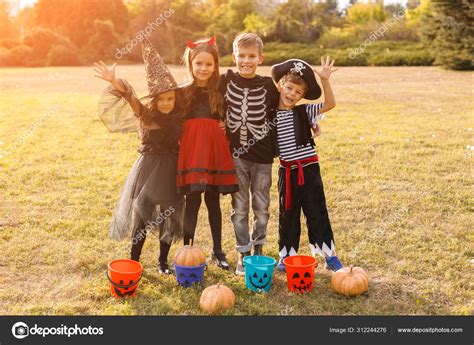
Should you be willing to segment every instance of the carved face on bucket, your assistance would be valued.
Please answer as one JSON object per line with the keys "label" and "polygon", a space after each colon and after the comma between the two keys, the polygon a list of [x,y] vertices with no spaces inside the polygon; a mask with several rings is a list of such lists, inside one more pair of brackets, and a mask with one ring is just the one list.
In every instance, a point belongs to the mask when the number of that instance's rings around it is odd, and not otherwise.
{"label": "carved face on bucket", "polygon": [[291,279],[291,283],[293,287],[293,289],[299,292],[305,292],[309,290],[312,286],[313,282],[310,272],[299,272],[301,273],[295,272],[297,273],[294,273]]}
{"label": "carved face on bucket", "polygon": [[250,284],[255,288],[260,290],[261,289],[265,289],[270,283],[271,275],[264,271],[264,272],[255,271],[254,274],[250,273],[249,278]]}
{"label": "carved face on bucket", "polygon": [[[133,280],[130,280],[129,283],[129,287],[123,288],[125,287],[120,287],[114,286],[114,291],[119,297],[132,296],[135,292],[136,289],[138,285],[137,284],[133,285]],[[119,283],[120,285],[124,285],[124,281],[120,279]]]}
{"label": "carved face on bucket", "polygon": [[189,274],[188,276],[183,273],[179,273],[178,278],[178,282],[182,285],[186,287],[189,287],[194,283],[198,282],[198,276],[194,273]]}

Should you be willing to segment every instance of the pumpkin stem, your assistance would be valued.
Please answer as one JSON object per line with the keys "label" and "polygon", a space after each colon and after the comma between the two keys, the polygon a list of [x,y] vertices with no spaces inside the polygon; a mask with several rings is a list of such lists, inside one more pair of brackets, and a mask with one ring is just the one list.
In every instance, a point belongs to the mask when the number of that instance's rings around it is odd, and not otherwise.
{"label": "pumpkin stem", "polygon": [[353,273],[353,266],[351,263],[350,268],[350,273]]}
{"label": "pumpkin stem", "polygon": [[189,244],[192,248],[193,245],[193,239],[190,239]]}

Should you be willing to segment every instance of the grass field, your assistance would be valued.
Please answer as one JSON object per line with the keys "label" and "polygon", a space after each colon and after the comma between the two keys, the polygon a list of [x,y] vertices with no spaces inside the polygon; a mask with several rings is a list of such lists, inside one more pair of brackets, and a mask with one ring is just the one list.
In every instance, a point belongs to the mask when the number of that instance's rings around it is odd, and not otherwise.
{"label": "grass field", "polygon": [[[335,294],[330,287],[331,274],[321,267],[317,269],[315,290],[305,295],[294,295],[287,291],[285,274],[276,273],[269,294],[254,294],[245,288],[244,279],[222,271],[211,265],[205,276],[204,286],[224,281],[237,294],[236,307],[231,313],[238,315],[366,315],[473,314],[473,286],[473,152],[473,73],[451,72],[432,67],[340,68],[332,80],[338,106],[328,114],[317,142],[329,211],[339,255],[343,263],[365,267],[370,274],[369,293],[355,298],[346,298]],[[124,180],[138,154],[139,140],[135,134],[110,134],[97,117],[97,103],[105,82],[94,78],[90,67],[63,68],[0,69],[0,314],[58,315],[62,314],[114,315],[201,314],[198,305],[201,288],[184,289],[177,286],[175,278],[159,276],[156,267],[158,240],[152,237],[147,240],[142,257],[145,273],[137,296],[129,300],[118,300],[111,297],[105,274],[109,260],[128,257],[128,243],[109,240],[107,236],[108,224]],[[277,164],[274,164],[271,211],[266,254],[277,258],[278,207],[276,184]],[[235,266],[234,235],[230,220],[230,195],[222,198],[224,243],[231,264]],[[206,209],[202,207],[195,241],[203,247],[210,259],[211,244]],[[118,67],[118,73],[143,93],[145,89],[143,66]],[[300,252],[310,254],[305,229]],[[173,68],[177,79],[184,80],[184,69]],[[269,75],[269,68],[262,68],[261,73]],[[171,259],[178,245],[173,245]]]}

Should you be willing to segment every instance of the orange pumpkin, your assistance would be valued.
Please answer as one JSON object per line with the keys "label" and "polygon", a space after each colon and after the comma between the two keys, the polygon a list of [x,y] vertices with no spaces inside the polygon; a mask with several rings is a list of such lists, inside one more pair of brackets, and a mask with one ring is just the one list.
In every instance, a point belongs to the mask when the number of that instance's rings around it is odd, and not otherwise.
{"label": "orange pumpkin", "polygon": [[205,254],[199,246],[193,246],[191,241],[190,245],[186,245],[178,250],[175,256],[174,260],[175,264],[182,266],[198,266],[206,262]]}
{"label": "orange pumpkin", "polygon": [[208,287],[202,292],[199,304],[201,309],[211,314],[215,314],[234,307],[235,301],[235,295],[231,289],[226,286],[221,284],[217,284]]}
{"label": "orange pumpkin", "polygon": [[359,267],[353,267],[352,264],[349,268],[345,267],[334,274],[331,281],[331,285],[337,293],[342,294],[348,296],[356,296],[368,291],[368,276],[367,272],[363,269]]}

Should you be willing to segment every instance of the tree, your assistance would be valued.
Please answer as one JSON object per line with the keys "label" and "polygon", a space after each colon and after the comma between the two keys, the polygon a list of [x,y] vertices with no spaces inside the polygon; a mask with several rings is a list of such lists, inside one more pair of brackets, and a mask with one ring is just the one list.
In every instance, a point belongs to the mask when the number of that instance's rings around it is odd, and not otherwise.
{"label": "tree", "polygon": [[432,0],[431,5],[432,12],[425,13],[422,19],[425,25],[424,38],[426,43],[433,47],[436,57],[436,63],[446,68],[461,70],[470,70],[474,69],[474,63],[473,59],[474,53],[473,44],[474,30],[472,25],[474,8],[468,1],[462,0],[442,1],[444,0]]}
{"label": "tree", "polygon": [[96,19],[94,23],[95,34],[91,36],[88,45],[86,49],[88,51],[87,58],[90,61],[105,60],[113,58],[116,52],[120,40],[118,36],[115,31],[113,22],[110,20],[105,21]]}
{"label": "tree", "polygon": [[5,1],[0,1],[0,38],[12,38],[16,32],[15,31],[14,26],[10,17],[8,3]]}
{"label": "tree", "polygon": [[95,20],[110,20],[113,24],[116,32],[122,35],[126,34],[128,27],[128,12],[126,7],[121,0],[70,0],[66,1],[60,0],[38,0],[35,6],[36,18],[36,25],[48,28],[68,37],[80,48],[88,44],[92,36],[97,33],[94,24]]}
{"label": "tree", "polygon": [[338,23],[340,14],[337,10],[337,1],[329,0],[324,3],[316,3],[310,0],[290,0],[277,6],[275,14],[271,20],[274,24],[271,30],[270,39],[286,42],[313,42],[319,38],[325,29]]}
{"label": "tree", "polygon": [[361,24],[365,24],[371,21],[381,22],[385,20],[385,15],[383,9],[383,3],[374,4],[370,4],[356,3],[347,9],[347,20],[352,23]]}
{"label": "tree", "polygon": [[[52,47],[59,45],[66,47],[73,52],[77,52],[77,49],[68,38],[57,33],[49,29],[37,27],[25,33],[24,44],[32,50],[28,62],[28,66],[42,66],[46,65],[46,61],[49,53]],[[28,50],[24,49],[19,51],[21,52],[26,51]]]}

